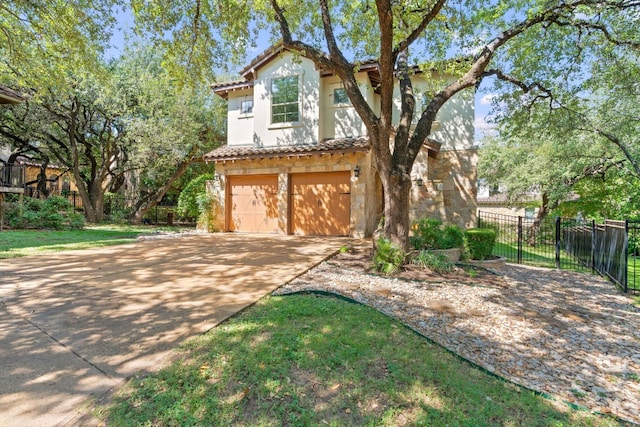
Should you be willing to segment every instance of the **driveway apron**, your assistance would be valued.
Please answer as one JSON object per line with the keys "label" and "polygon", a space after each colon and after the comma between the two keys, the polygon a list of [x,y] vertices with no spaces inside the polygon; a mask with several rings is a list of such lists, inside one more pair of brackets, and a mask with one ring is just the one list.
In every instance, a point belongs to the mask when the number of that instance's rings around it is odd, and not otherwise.
{"label": "driveway apron", "polygon": [[170,361],[171,351],[187,338],[204,332],[315,265],[346,243],[346,239],[236,234],[210,234],[141,241],[133,244],[0,261],[0,425],[10,427],[73,425],[96,421],[86,417],[93,399],[99,399],[138,371],[156,371]]}

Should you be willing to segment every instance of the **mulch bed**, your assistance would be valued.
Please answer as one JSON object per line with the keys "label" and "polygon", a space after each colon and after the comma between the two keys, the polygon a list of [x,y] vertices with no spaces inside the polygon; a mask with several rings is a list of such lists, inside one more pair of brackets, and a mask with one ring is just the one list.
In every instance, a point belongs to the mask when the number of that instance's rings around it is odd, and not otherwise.
{"label": "mulch bed", "polygon": [[[398,272],[386,277],[398,278],[406,280],[412,280],[430,283],[452,282],[456,283],[479,286],[498,287],[508,287],[507,283],[498,272],[491,271],[486,269],[460,263],[456,265],[456,269],[453,273],[442,274],[410,265],[403,266]],[[349,251],[338,253],[327,261],[340,267],[363,272],[370,274],[379,274],[373,266],[372,260],[373,248],[360,245],[349,248]]]}

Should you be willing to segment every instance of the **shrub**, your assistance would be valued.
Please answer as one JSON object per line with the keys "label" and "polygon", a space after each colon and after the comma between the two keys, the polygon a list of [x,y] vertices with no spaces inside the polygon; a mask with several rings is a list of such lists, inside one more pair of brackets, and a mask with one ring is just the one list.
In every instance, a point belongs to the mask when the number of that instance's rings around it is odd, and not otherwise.
{"label": "shrub", "polygon": [[203,193],[197,195],[196,200],[199,212],[197,223],[198,229],[203,229],[209,232],[219,231],[216,228],[216,219],[217,203],[214,197],[207,193]]}
{"label": "shrub", "polygon": [[82,228],[84,225],[84,217],[74,212],[69,202],[66,198],[58,196],[53,196],[44,200],[32,198],[27,198],[21,206],[19,203],[13,203],[7,213],[9,225],[13,228],[36,228],[55,229]]}
{"label": "shrub", "polygon": [[392,243],[387,239],[381,238],[376,241],[376,251],[373,257],[373,261],[376,271],[386,274],[392,274],[399,270],[400,266],[403,264],[405,255],[403,250]]}
{"label": "shrub", "polygon": [[435,254],[427,250],[421,250],[416,256],[412,258],[411,263],[423,269],[428,269],[441,274],[444,273],[449,273],[455,270],[454,264],[448,261],[447,257],[441,254]]}
{"label": "shrub", "polygon": [[429,249],[445,249],[458,248],[464,246],[464,236],[463,232],[458,226],[453,224],[444,226],[441,220],[430,218],[424,218],[413,223],[414,234],[410,239],[410,243],[416,250]]}
{"label": "shrub", "polygon": [[194,220],[200,216],[203,212],[203,199],[206,195],[206,181],[215,179],[214,178],[213,174],[203,174],[191,180],[185,187],[179,195],[177,207],[177,213],[182,217],[189,220]]}
{"label": "shrub", "polygon": [[466,230],[464,234],[466,239],[466,246],[471,259],[478,260],[484,260],[491,257],[496,238],[496,233],[493,229],[475,228]]}
{"label": "shrub", "polygon": [[127,210],[124,195],[117,193],[105,192],[104,197],[104,211],[111,221],[123,221],[129,213],[130,209]]}

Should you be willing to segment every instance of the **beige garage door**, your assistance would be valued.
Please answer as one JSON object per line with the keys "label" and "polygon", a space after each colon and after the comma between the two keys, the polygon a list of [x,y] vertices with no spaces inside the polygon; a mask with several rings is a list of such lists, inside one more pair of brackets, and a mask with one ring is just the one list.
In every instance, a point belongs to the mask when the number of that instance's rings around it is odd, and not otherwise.
{"label": "beige garage door", "polygon": [[291,213],[292,233],[298,235],[343,236],[348,236],[350,229],[350,172],[341,172],[298,174],[291,175]]}
{"label": "beige garage door", "polygon": [[277,197],[278,179],[277,175],[250,175],[248,176],[233,176],[229,177],[230,201],[228,210],[229,218],[229,231],[265,233],[278,233],[278,220]]}

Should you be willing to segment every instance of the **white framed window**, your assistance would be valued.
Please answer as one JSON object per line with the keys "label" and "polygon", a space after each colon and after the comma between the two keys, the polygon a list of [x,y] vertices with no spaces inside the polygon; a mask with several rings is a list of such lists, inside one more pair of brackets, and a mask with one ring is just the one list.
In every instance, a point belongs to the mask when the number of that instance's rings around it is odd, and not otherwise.
{"label": "white framed window", "polygon": [[253,113],[253,102],[252,98],[247,100],[241,100],[240,105],[240,115],[245,116],[252,115]]}
{"label": "white framed window", "polygon": [[336,106],[345,106],[350,104],[350,101],[347,94],[345,89],[342,87],[338,87],[333,89],[333,105]]}
{"label": "white framed window", "polygon": [[290,77],[276,78],[271,81],[271,123],[275,124],[300,122],[299,99],[300,97],[299,76],[288,76]]}

